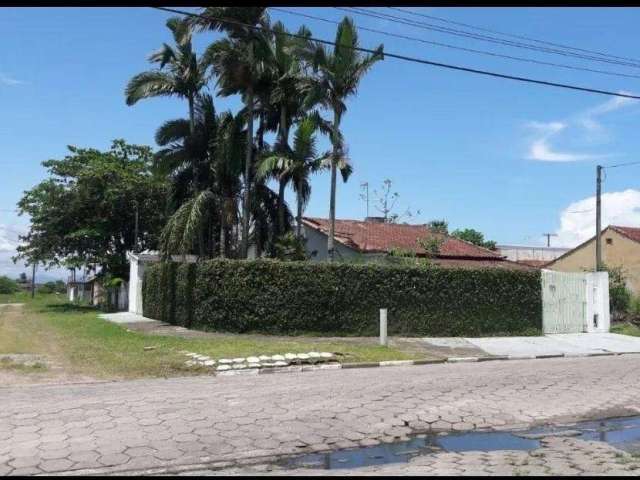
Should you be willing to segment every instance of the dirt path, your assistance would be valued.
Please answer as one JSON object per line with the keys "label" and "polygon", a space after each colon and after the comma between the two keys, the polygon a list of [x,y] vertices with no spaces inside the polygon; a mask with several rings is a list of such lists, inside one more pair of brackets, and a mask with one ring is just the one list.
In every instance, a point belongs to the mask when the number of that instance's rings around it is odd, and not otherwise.
{"label": "dirt path", "polygon": [[24,308],[24,304],[11,303],[9,304],[0,304],[0,385],[4,386],[19,385],[72,383],[93,381],[93,378],[70,373],[62,352],[57,342],[55,333],[38,314]]}

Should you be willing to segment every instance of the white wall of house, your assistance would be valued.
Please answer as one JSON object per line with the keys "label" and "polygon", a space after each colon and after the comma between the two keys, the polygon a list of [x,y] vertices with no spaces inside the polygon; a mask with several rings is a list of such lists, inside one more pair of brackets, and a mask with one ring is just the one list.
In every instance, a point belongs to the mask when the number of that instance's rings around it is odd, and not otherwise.
{"label": "white wall of house", "polygon": [[[317,230],[304,225],[303,226],[303,234],[306,239],[306,251],[312,260],[317,261],[325,261],[328,259],[327,252],[327,235]],[[334,242],[335,248],[336,258],[350,258],[362,255],[358,252],[338,242]]]}
{"label": "white wall of house", "polygon": [[497,249],[501,256],[506,256],[507,260],[516,261],[527,260],[550,261],[556,259],[571,249],[555,247],[531,246],[507,245],[497,245]]}

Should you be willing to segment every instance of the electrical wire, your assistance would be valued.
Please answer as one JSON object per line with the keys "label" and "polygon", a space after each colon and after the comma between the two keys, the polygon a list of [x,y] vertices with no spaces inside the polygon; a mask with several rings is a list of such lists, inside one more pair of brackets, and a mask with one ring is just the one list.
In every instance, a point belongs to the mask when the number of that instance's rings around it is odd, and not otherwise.
{"label": "electrical wire", "polygon": [[[432,61],[424,59],[388,52],[383,52],[384,57],[387,57],[419,64],[434,66],[451,70],[477,74],[492,77],[548,86],[611,96],[635,99],[640,99],[640,96],[623,93],[573,85],[506,74],[484,70]],[[274,30],[259,26],[251,25],[233,20],[220,17],[206,16],[186,11],[173,8],[152,6],[151,8],[185,16],[207,19],[214,19],[223,23],[231,24],[245,27],[250,29],[271,32]],[[286,33],[287,36],[314,41],[320,44],[335,46],[335,43],[327,40],[304,36],[292,33]],[[344,48],[348,48],[358,51],[371,54],[377,53],[377,51],[372,49],[361,47],[342,46]]]}
{"label": "electrical wire", "polygon": [[[615,72],[571,65],[543,61],[535,59],[514,56],[483,50],[473,49],[424,39],[406,35],[393,33],[382,30],[367,27],[357,26],[358,30],[371,32],[383,35],[447,48],[462,51],[495,57],[524,62],[573,70],[582,71],[607,75],[631,78],[640,78],[640,75],[628,74],[620,72]],[[337,25],[341,22],[317,16],[293,11],[277,7],[269,7],[270,10],[281,12]]]}

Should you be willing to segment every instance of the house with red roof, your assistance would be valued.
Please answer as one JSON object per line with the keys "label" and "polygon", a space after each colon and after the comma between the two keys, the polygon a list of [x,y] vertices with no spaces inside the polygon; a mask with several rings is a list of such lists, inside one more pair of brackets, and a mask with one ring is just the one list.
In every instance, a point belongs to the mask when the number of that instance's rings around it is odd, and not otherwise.
{"label": "house with red roof", "polygon": [[[530,270],[536,268],[510,261],[495,251],[490,250],[442,233],[430,230],[427,225],[418,225],[387,223],[380,217],[369,217],[363,221],[358,220],[336,219],[335,226],[336,257],[341,259],[360,258],[365,261],[376,260],[397,251],[410,252],[419,257],[429,256],[432,262],[442,267],[476,268],[503,268],[521,270]],[[312,260],[322,261],[327,259],[327,240],[329,228],[329,220],[324,218],[304,217],[302,222],[307,251]],[[436,254],[429,254],[422,245],[427,241],[436,239],[440,245]]]}
{"label": "house with red roof", "polygon": [[[628,288],[633,294],[640,295],[640,228],[610,225],[601,231],[602,253],[602,262],[609,267],[621,267]],[[570,272],[593,271],[595,267],[595,234],[594,236],[546,265],[545,267],[552,270]]]}

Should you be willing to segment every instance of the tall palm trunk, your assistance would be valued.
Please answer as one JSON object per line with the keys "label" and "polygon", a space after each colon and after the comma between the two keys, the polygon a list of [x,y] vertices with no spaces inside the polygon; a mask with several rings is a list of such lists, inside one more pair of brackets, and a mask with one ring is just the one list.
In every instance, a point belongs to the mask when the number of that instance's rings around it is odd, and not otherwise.
{"label": "tall palm trunk", "polygon": [[284,177],[280,177],[279,181],[278,198],[278,234],[281,235],[285,233],[285,221],[284,198],[287,181]]}
{"label": "tall palm trunk", "polygon": [[[241,258],[247,258],[248,250],[249,217],[250,203],[250,174],[253,152],[253,111],[254,107],[253,76],[252,74],[247,90],[247,145],[244,176],[245,184],[245,188],[243,194],[243,208],[242,227],[241,250]],[[248,46],[249,52],[249,61],[251,72],[253,68],[253,44],[250,42]]]}
{"label": "tall palm trunk", "polygon": [[227,200],[223,199],[221,211],[220,222],[220,240],[219,238],[220,246],[220,257],[225,259],[226,255],[226,227],[227,229],[226,222],[226,201]]}
{"label": "tall palm trunk", "polygon": [[298,182],[296,196],[297,203],[296,226],[296,235],[299,240],[302,236],[301,231],[301,222],[303,209],[302,208],[302,190],[301,192],[302,184],[302,178]]}
{"label": "tall palm trunk", "polygon": [[[281,235],[285,233],[285,221],[284,223],[285,216],[284,205],[285,201],[284,199],[287,181],[282,175],[279,180],[278,203],[278,233]],[[282,102],[280,110],[280,143],[283,155],[287,155],[288,145],[288,137],[287,114],[286,105]]]}
{"label": "tall palm trunk", "polygon": [[338,158],[339,154],[338,136],[337,134],[339,126],[340,118],[336,110],[334,108],[334,116],[332,138],[332,145],[331,176],[330,202],[329,219],[329,227],[327,247],[327,251],[329,260],[333,261],[335,257],[334,254],[335,219],[336,192],[337,182],[336,182]]}

